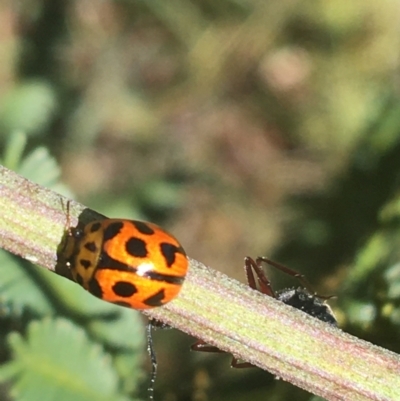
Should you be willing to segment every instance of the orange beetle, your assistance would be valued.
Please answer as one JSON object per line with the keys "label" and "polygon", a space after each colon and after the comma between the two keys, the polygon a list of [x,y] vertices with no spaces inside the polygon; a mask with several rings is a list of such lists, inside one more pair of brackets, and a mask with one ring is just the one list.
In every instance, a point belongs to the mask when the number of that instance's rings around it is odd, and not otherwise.
{"label": "orange beetle", "polygon": [[189,263],[185,251],[175,237],[154,224],[140,221],[119,219],[105,219],[92,222],[81,228],[69,228],[65,250],[67,263],[74,280],[95,296],[106,301],[135,309],[146,309],[161,306],[175,298],[179,293],[188,269]]}

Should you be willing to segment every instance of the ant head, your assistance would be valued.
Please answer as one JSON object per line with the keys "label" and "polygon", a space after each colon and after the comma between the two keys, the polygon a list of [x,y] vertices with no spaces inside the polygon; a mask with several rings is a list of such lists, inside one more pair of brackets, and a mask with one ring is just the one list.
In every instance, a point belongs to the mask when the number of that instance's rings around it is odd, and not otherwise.
{"label": "ant head", "polygon": [[305,288],[299,287],[297,289],[295,288],[284,289],[276,293],[277,299],[284,303],[302,311],[324,322],[337,326],[337,322],[335,317],[331,308],[317,295],[310,294]]}

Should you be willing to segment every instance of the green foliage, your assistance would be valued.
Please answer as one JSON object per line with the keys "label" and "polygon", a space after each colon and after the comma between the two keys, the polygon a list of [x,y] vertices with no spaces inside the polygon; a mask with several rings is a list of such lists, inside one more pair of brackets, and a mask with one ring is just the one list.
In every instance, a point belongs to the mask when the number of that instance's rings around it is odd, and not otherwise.
{"label": "green foliage", "polygon": [[40,287],[37,279],[32,275],[35,271],[35,267],[21,261],[5,251],[0,250],[0,272],[2,279],[0,285],[0,300],[2,304],[11,307],[11,310],[16,311],[20,314],[25,309],[30,309],[34,312],[40,315],[54,314],[54,309],[50,299],[44,294]]}
{"label": "green foliage", "polygon": [[67,196],[72,196],[71,191],[64,185],[60,181],[61,170],[56,161],[50,154],[47,148],[40,146],[35,148],[29,153],[23,157],[24,152],[27,144],[27,135],[22,131],[16,131],[8,135],[4,150],[4,156],[0,159],[0,163],[6,167],[17,172],[24,177],[32,181],[61,193]]}
{"label": "green foliage", "polygon": [[2,107],[0,107],[0,125],[6,133],[20,131],[24,132],[28,135],[38,135],[43,132],[51,120],[55,112],[57,105],[56,95],[53,87],[44,81],[32,80],[22,83],[10,90],[8,94],[3,99]]}
{"label": "green foliage", "polygon": [[[399,265],[400,251],[398,246],[400,239],[400,216],[398,206],[400,196],[396,193],[390,201],[381,208],[379,215],[379,225],[377,229],[370,237],[358,253],[345,285],[343,304],[347,314],[347,319],[353,325],[364,329],[386,332],[392,331],[400,333],[400,269]],[[397,348],[395,340],[390,347]]]}
{"label": "green foliage", "polygon": [[103,351],[99,345],[93,343],[87,336],[83,329],[64,319],[54,319],[49,318],[39,321],[32,321],[28,326],[25,339],[20,333],[10,333],[9,340],[13,357],[11,361],[0,368],[0,380],[13,379],[14,383],[12,394],[15,400],[37,401],[50,400],[67,401],[71,400],[84,401],[125,401],[129,399],[118,391],[118,378],[109,355]]}

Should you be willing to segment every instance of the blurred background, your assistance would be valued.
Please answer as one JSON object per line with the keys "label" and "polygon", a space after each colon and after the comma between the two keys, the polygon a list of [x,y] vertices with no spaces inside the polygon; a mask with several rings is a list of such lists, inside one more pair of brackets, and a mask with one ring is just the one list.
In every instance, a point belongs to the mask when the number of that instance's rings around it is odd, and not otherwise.
{"label": "blurred background", "polygon": [[[153,221],[177,235],[189,256],[244,283],[243,257],[265,255],[305,274],[319,293],[338,296],[330,302],[343,330],[400,353],[400,267],[399,263],[400,183],[400,1],[347,1],[167,0],[74,0],[7,0],[0,2],[0,162],[31,179],[70,196],[104,215]],[[2,253],[0,293],[0,400],[90,400],[145,399],[150,367],[145,345],[144,319],[137,313],[103,304],[64,279]],[[159,330],[153,335],[160,366],[154,395],[158,401],[318,400],[310,394],[257,369],[230,370],[230,355],[189,352],[193,339],[175,330]],[[274,271],[267,271],[276,289],[298,284]],[[58,374],[48,376],[43,360]],[[78,384],[91,387],[89,392],[80,391]],[[60,357],[60,349],[76,349]]]}

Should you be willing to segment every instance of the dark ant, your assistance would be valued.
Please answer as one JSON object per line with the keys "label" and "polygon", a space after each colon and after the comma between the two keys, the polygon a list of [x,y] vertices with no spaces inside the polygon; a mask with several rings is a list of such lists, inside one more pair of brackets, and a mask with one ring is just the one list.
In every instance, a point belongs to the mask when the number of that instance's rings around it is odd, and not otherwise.
{"label": "dark ant", "polygon": [[[311,285],[305,276],[292,269],[271,260],[265,257],[257,257],[255,261],[250,257],[246,257],[244,267],[248,284],[251,288],[304,312],[322,321],[337,327],[337,321],[330,307],[324,302],[334,296],[323,296],[316,294]],[[263,262],[276,268],[284,273],[297,279],[301,286],[297,288],[286,288],[275,292],[272,287],[271,283],[262,267]],[[200,340],[199,340],[190,347],[193,351],[213,352],[224,352],[215,347],[210,345]],[[234,356],[231,363],[231,367],[240,368],[254,367],[255,366],[247,362],[239,362]]]}

